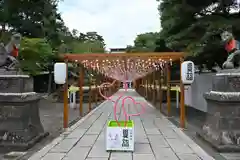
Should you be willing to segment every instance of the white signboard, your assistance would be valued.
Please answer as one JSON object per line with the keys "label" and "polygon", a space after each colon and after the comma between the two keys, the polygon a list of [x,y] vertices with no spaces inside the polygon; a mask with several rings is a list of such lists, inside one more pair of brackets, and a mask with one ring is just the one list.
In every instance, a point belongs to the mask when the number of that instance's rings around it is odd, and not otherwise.
{"label": "white signboard", "polygon": [[181,65],[181,77],[183,84],[192,84],[194,80],[194,67],[195,69],[194,64],[192,61],[184,61]]}
{"label": "white signboard", "polygon": [[106,135],[106,150],[109,151],[134,151],[134,128],[132,127],[117,127],[119,126],[111,127],[113,126],[109,127],[108,125]]}

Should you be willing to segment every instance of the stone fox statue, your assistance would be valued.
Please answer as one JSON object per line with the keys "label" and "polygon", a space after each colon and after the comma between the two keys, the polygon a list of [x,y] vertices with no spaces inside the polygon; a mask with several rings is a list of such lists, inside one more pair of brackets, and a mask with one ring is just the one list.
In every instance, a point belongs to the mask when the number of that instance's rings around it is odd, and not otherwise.
{"label": "stone fox statue", "polygon": [[18,61],[17,59],[19,51],[19,49],[21,41],[21,35],[17,33],[17,34],[12,35],[10,42],[9,42],[5,47],[3,43],[0,43],[0,68],[3,68],[8,70],[15,69],[16,65],[18,65]]}
{"label": "stone fox statue", "polygon": [[232,33],[226,31],[221,34],[221,38],[225,45],[225,48],[229,55],[227,59],[223,64],[223,69],[231,69],[235,68],[240,67],[240,51],[237,46],[237,42],[234,38],[232,34]]}

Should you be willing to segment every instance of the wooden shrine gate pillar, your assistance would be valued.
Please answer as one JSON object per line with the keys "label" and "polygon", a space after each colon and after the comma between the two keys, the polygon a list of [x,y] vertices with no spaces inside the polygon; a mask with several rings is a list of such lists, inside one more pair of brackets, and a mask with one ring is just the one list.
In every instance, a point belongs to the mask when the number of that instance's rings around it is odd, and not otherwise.
{"label": "wooden shrine gate pillar", "polygon": [[136,83],[137,83],[135,79],[133,82],[132,80],[132,88],[135,89],[136,89]]}
{"label": "wooden shrine gate pillar", "polygon": [[[184,91],[184,85],[182,81],[181,71],[180,73],[180,124],[181,128],[185,128],[185,106]],[[184,59],[182,58],[180,58],[180,72],[181,70],[181,64],[183,63]]]}
{"label": "wooden shrine gate pillar", "polygon": [[88,93],[89,97],[88,102],[89,100],[88,105],[88,113],[91,112],[92,108],[92,73],[90,69],[89,71],[89,89]]}
{"label": "wooden shrine gate pillar", "polygon": [[153,87],[152,89],[153,84],[153,80],[152,75],[154,73],[150,73],[149,76],[149,99],[148,99],[150,103],[152,101],[153,97],[153,92],[152,94],[153,90]]}
{"label": "wooden shrine gate pillar", "polygon": [[63,127],[64,129],[68,128],[68,120],[69,112],[68,108],[69,110],[68,103],[68,60],[65,60],[66,66],[66,81],[64,85],[64,104],[63,119]]}
{"label": "wooden shrine gate pillar", "polygon": [[79,114],[82,118],[83,116],[83,99],[84,93],[83,92],[84,78],[84,67],[82,66],[80,66],[80,72],[79,76],[80,74],[79,79]]}
{"label": "wooden shrine gate pillar", "polygon": [[145,92],[145,98],[148,99],[148,76],[149,75],[145,76],[145,82],[144,86]]}
{"label": "wooden shrine gate pillar", "polygon": [[99,73],[95,72],[95,76],[94,87],[94,94],[95,92],[94,97],[95,104],[97,107],[98,101],[98,74]]}
{"label": "wooden shrine gate pillar", "polygon": [[145,95],[144,90],[145,92],[143,85],[144,87],[144,79],[142,78],[140,78],[139,88],[140,92],[140,94],[143,98]]}
{"label": "wooden shrine gate pillar", "polygon": [[163,97],[161,96],[163,96],[162,92],[162,88],[163,78],[162,80],[163,76],[163,70],[160,70],[159,77],[158,81],[159,79],[159,89],[158,87],[159,91],[159,104],[160,102],[159,107],[161,113],[162,111],[162,101]]}
{"label": "wooden shrine gate pillar", "polygon": [[167,64],[167,115],[170,116],[171,114],[171,83],[170,85],[171,77],[171,69],[169,64]]}
{"label": "wooden shrine gate pillar", "polygon": [[156,72],[158,71],[154,71],[153,74],[153,95],[152,102],[155,106],[156,102],[156,90],[157,92],[156,85]]}

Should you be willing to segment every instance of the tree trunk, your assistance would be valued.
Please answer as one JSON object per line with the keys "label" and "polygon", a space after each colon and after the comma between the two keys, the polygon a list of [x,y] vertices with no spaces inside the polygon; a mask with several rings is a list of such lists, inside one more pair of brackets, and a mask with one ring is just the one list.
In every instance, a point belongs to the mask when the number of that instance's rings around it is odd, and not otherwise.
{"label": "tree trunk", "polygon": [[50,94],[52,90],[52,73],[53,72],[49,71],[48,85],[48,91],[47,89],[48,94]]}

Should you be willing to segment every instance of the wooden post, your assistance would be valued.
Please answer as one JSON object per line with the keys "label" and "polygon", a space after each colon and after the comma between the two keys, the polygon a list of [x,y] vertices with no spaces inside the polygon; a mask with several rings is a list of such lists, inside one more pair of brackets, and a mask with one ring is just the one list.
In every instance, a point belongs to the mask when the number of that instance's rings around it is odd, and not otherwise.
{"label": "wooden post", "polygon": [[149,89],[148,87],[149,91],[149,103],[152,99],[152,94],[153,96],[152,91],[152,72],[151,75],[150,73],[148,77],[149,81]]}
{"label": "wooden post", "polygon": [[160,107],[159,105],[160,109],[159,107],[160,111],[161,113],[162,111],[162,95],[163,97],[162,90],[162,79],[163,73],[162,75],[163,71],[161,70],[160,69],[159,83],[159,101],[160,105],[159,103]]}
{"label": "wooden post", "polygon": [[137,90],[136,85],[136,80],[135,80],[133,81],[132,82],[132,86],[133,84],[132,88],[136,90]]}
{"label": "wooden post", "polygon": [[118,81],[118,91],[121,87],[121,81]]}
{"label": "wooden post", "polygon": [[97,107],[98,99],[98,73],[96,73],[95,80],[95,104]]}
{"label": "wooden post", "polygon": [[[103,75],[101,74],[99,74],[98,85],[100,86],[103,82]],[[104,99],[103,98],[102,96],[99,96],[99,100],[100,102]],[[102,89],[101,88],[101,90],[102,90]]]}
{"label": "wooden post", "polygon": [[89,73],[89,100],[88,111],[89,113],[92,109],[92,78],[91,71],[89,71],[90,75]]}
{"label": "wooden post", "polygon": [[84,78],[84,70],[83,66],[80,66],[80,70],[79,85],[79,97],[80,95],[79,100],[79,114],[82,118],[83,116],[83,92]]}
{"label": "wooden post", "polygon": [[149,74],[147,77],[147,100],[149,101],[151,93],[150,92],[150,86],[151,82],[149,78]]}
{"label": "wooden post", "polygon": [[114,95],[117,91],[117,88],[116,90],[117,86],[116,81],[113,85],[113,87]]}
{"label": "wooden post", "polygon": [[142,80],[142,89],[144,99],[146,96],[146,90],[144,86],[145,86],[146,82],[145,77],[143,77]]}
{"label": "wooden post", "polygon": [[64,105],[63,120],[63,127],[64,129],[68,128],[68,62],[69,61],[65,60],[66,66],[66,81],[64,85]]}
{"label": "wooden post", "polygon": [[142,79],[141,77],[138,81],[137,86],[138,91],[141,96],[143,96],[142,93],[141,84],[142,86]]}
{"label": "wooden post", "polygon": [[[108,96],[112,96],[113,94],[113,88],[112,90],[113,86],[111,85],[107,88],[106,89],[108,92]],[[108,82],[112,83],[112,79],[108,78],[107,81]]]}
{"label": "wooden post", "polygon": [[142,88],[143,92],[142,90],[143,94],[144,99],[146,96],[146,91],[144,85],[145,87],[146,81],[144,76],[142,79]]}
{"label": "wooden post", "polygon": [[[104,74],[102,77],[102,82],[100,83],[105,83],[106,82],[106,78]],[[106,89],[104,84],[104,87],[102,88],[102,92],[105,96],[106,94]],[[106,100],[103,98],[102,96],[102,100]]]}
{"label": "wooden post", "polygon": [[135,89],[138,93],[139,91],[139,83],[140,79],[138,79],[136,80],[135,81],[136,84],[135,85]]}
{"label": "wooden post", "polygon": [[121,81],[118,81],[117,83],[118,85],[117,84],[118,87],[118,91],[121,87]]}
{"label": "wooden post", "polygon": [[138,92],[137,87],[137,81],[139,80],[134,80],[133,83],[133,89],[137,90],[135,91]]}
{"label": "wooden post", "polygon": [[155,78],[156,76],[155,75],[156,71],[154,71],[153,74],[153,96],[152,101],[155,106],[156,103],[156,83]]}
{"label": "wooden post", "polygon": [[168,116],[170,116],[171,112],[171,93],[170,95],[171,89],[170,91],[171,87],[170,83],[171,77],[171,73],[170,66],[168,63],[167,68],[167,106]]}
{"label": "wooden post", "polygon": [[145,79],[145,86],[144,84],[145,88],[144,86],[145,90],[145,98],[148,99],[148,76],[146,76]]}
{"label": "wooden post", "polygon": [[[110,92],[111,90],[107,87],[109,86],[105,85],[105,94],[108,96],[110,96]],[[108,76],[107,78],[105,75],[105,82],[109,82]]]}
{"label": "wooden post", "polygon": [[185,128],[185,106],[184,91],[184,84],[182,83],[181,68],[181,64],[182,64],[184,60],[182,57],[180,60],[180,126],[181,128]]}

